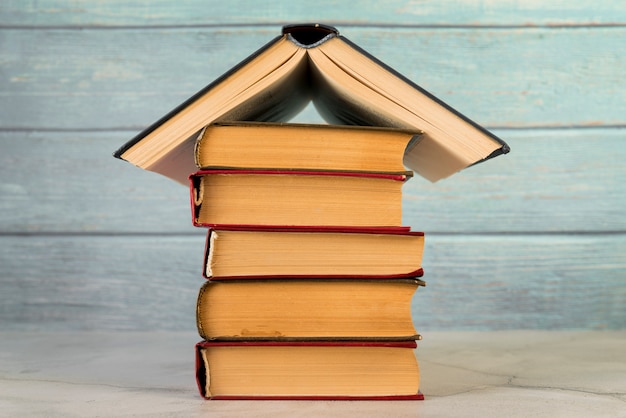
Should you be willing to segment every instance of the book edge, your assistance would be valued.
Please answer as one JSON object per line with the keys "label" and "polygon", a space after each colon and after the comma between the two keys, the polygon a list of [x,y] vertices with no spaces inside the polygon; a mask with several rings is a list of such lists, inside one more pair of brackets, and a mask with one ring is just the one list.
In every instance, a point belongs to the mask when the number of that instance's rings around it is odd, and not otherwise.
{"label": "book edge", "polygon": [[408,78],[361,47],[342,35],[336,35],[352,48],[403,81],[441,106],[492,139],[501,146],[484,159],[478,161],[472,165],[495,157],[509,152],[510,148],[507,143],[496,135],[461,112],[423,88],[414,81]]}
{"label": "book edge", "polygon": [[[210,276],[204,275],[205,279],[212,281],[240,281],[265,280],[287,280],[291,279],[296,280],[338,280],[360,280],[390,281],[406,279],[407,280],[416,279],[424,276],[424,269],[420,267],[419,269],[405,273],[378,275],[355,274],[349,275],[339,275],[341,274],[332,275],[328,274],[324,275],[307,274],[277,275],[249,275],[227,276]],[[420,280],[412,280],[421,286],[425,286],[424,282]]]}
{"label": "book edge", "polygon": [[217,346],[226,347],[230,346],[239,347],[251,346],[252,347],[261,346],[304,347],[302,346],[311,347],[371,347],[407,348],[416,349],[418,345],[415,339],[409,339],[394,341],[369,341],[352,339],[343,341],[336,341],[325,339],[312,341],[305,340],[285,341],[279,341],[275,340],[267,341],[253,341],[249,340],[241,341],[216,341],[202,340],[196,343],[196,348],[217,347]]}
{"label": "book edge", "polygon": [[250,54],[237,64],[229,69],[220,76],[199,90],[144,129],[113,152],[113,157],[126,161],[123,157],[123,154],[146,137],[157,129],[167,121],[183,110],[209,91],[232,75],[239,71],[243,67],[263,52],[270,48],[274,44],[284,37],[282,34],[275,37]]}
{"label": "book edge", "polygon": [[229,396],[224,395],[208,397],[202,395],[205,400],[217,401],[240,400],[276,401],[285,400],[283,401],[296,400],[308,400],[312,401],[319,400],[352,401],[390,401],[394,400],[419,401],[425,400],[424,396],[421,392],[413,395],[386,395],[374,396],[370,395],[364,396],[327,396],[316,396],[314,395],[306,396],[301,395],[299,396]]}
{"label": "book edge", "polygon": [[212,342],[204,340],[195,344],[194,348],[195,356],[196,381],[199,392],[202,397],[207,400],[425,400],[424,396],[420,390],[417,394],[403,395],[389,395],[341,396],[342,395],[332,396],[327,395],[319,396],[314,395],[308,396],[297,395],[291,396],[227,396],[223,395],[215,396],[206,393],[206,382],[209,377],[200,352],[202,347],[212,346],[238,346],[247,345],[256,346],[261,345],[268,346],[272,345],[291,346],[299,346],[308,345],[321,346],[323,343],[326,346],[345,346],[349,344],[356,346],[375,346],[394,347],[416,349],[418,344],[414,341],[392,342],[360,342],[356,341],[346,342],[287,342],[283,343],[269,342]]}
{"label": "book edge", "polygon": [[423,236],[426,234],[422,231],[413,231],[410,226],[376,226],[372,227],[352,226],[298,225],[300,226],[280,225],[271,225],[227,224],[211,224],[209,229],[217,231],[221,231],[278,232],[331,233],[352,233],[375,234],[386,234],[409,235]]}
{"label": "book edge", "polygon": [[274,170],[268,169],[201,169],[189,175],[190,179],[205,175],[218,175],[222,174],[231,175],[292,175],[315,176],[359,177],[395,180],[398,181],[407,181],[410,176],[403,173],[402,174],[387,172],[374,172],[334,170],[290,170],[278,169]]}

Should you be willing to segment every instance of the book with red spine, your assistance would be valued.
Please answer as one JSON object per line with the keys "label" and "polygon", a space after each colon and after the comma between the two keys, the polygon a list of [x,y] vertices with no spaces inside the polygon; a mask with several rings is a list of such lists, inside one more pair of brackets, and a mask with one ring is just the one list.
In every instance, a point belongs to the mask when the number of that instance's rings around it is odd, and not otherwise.
{"label": "book with red spine", "polygon": [[195,347],[197,385],[202,398],[216,400],[423,400],[423,396],[419,389],[420,381],[419,367],[414,351],[417,346],[415,341],[390,342],[336,341],[294,342],[218,342],[200,341]]}
{"label": "book with red spine", "polygon": [[203,276],[210,280],[234,280],[272,278],[336,278],[389,279],[423,277],[422,261],[424,246],[424,232],[412,231],[407,226],[371,228],[307,226],[295,227],[267,227],[243,225],[217,225],[208,228],[204,254]]}
{"label": "book with red spine", "polygon": [[402,186],[410,176],[405,174],[324,171],[215,169],[198,171],[189,176],[192,220],[194,226],[234,225],[293,226],[320,225],[334,227],[402,227]]}

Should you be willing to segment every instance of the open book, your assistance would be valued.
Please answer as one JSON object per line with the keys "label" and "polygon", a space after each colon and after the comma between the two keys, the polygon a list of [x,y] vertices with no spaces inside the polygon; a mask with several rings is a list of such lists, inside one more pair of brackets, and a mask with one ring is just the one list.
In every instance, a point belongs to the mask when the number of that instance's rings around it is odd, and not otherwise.
{"label": "open book", "polygon": [[187,183],[187,178],[196,168],[194,160],[194,146],[198,134],[204,126],[217,121],[287,121],[302,111],[311,100],[320,114],[329,124],[339,124],[389,127],[418,130],[424,133],[405,150],[404,165],[430,181],[437,181],[473,164],[507,152],[509,148],[506,143],[377,59],[341,35],[333,27],[317,24],[285,25],[281,34],[133,138],[114,153],[115,157],[125,160],[141,168],[160,173],[182,183]]}

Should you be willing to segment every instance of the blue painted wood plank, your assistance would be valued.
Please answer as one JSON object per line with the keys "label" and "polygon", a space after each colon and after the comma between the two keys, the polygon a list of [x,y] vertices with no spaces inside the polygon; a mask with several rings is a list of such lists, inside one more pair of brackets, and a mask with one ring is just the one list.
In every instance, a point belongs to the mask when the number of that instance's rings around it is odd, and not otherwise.
{"label": "blue painted wood plank", "polygon": [[[112,158],[112,150],[276,35],[283,23],[319,19],[337,26],[344,35],[483,125],[491,127],[512,146],[513,152],[434,184],[415,178],[405,185],[405,223],[428,234],[424,261],[428,286],[416,295],[414,310],[416,326],[423,331],[441,329],[622,329],[626,327],[624,282],[626,245],[625,188],[626,130],[626,60],[621,52],[626,40],[626,3],[618,0],[533,2],[521,1],[337,1],[276,1],[260,6],[256,1],[206,2],[47,0],[8,0],[0,3],[0,206],[0,329],[92,330],[96,325],[105,330],[194,330],[195,297],[202,280],[199,272],[205,232],[190,225],[188,190],[171,181]],[[320,121],[310,108],[298,121]]]}
{"label": "blue painted wood plank", "polygon": [[[414,325],[422,332],[430,330],[572,329],[622,329],[626,324],[626,289],[623,284],[626,270],[626,235],[576,236],[432,236],[427,236],[424,260],[426,287],[418,290],[413,300]],[[195,329],[195,300],[203,279],[200,274],[203,245],[202,237],[52,236],[28,237],[4,237],[0,238],[0,275],[3,279],[0,295],[0,330],[54,331],[63,330],[135,330],[162,331]]]}
{"label": "blue painted wood plank", "polygon": [[[448,233],[601,232],[626,231],[626,186],[623,180],[626,176],[626,129],[583,129],[579,130],[504,130],[495,132],[511,145],[513,152],[465,170],[434,184],[419,177],[413,178],[404,185],[403,222],[419,230]],[[156,174],[144,171],[111,156],[112,151],[130,136],[132,132],[0,132],[0,233],[164,233],[201,233],[191,226],[188,188]]]}
{"label": "blue painted wood plank", "polygon": [[180,329],[193,329],[195,325],[194,310],[198,290],[204,279],[197,272],[203,246],[203,237],[121,237],[65,236],[7,237],[0,237],[0,275],[2,279],[2,291],[0,295],[0,328],[25,331],[52,330],[94,331],[99,330],[145,330],[160,331]]}
{"label": "blue painted wood plank", "polygon": [[7,233],[56,233],[71,232],[94,233],[172,233],[201,233],[192,227],[189,203],[189,191],[184,187],[164,177],[138,169],[130,164],[112,157],[113,150],[130,133],[110,132],[46,133],[0,132],[0,231]]}
{"label": "blue painted wood plank", "polygon": [[626,157],[626,129],[577,129],[561,130],[495,131],[511,145],[511,153],[467,169],[439,182],[411,181],[405,187],[405,219],[419,229],[447,232],[455,231],[476,232],[492,231],[520,233],[527,232],[626,231],[626,217],[623,212],[626,205],[626,173],[621,173]]}
{"label": "blue painted wood plank", "polygon": [[278,23],[309,21],[313,18],[321,21],[344,25],[563,25],[581,24],[588,25],[622,23],[626,21],[626,5],[621,0],[608,0],[600,1],[582,0],[578,1],[556,0],[549,2],[530,2],[522,0],[514,0],[505,2],[484,0],[478,1],[454,0],[430,1],[409,1],[395,0],[380,2],[365,0],[355,0],[348,2],[336,0],[321,0],[314,2],[299,0],[277,0],[260,4],[256,0],[224,1],[189,0],[173,2],[164,0],[144,0],[129,2],[121,0],[94,1],[90,0],[5,0],[0,5],[0,25],[39,26],[65,26],[69,25],[86,26],[212,25],[255,24],[274,25]]}
{"label": "blue painted wood plank", "polygon": [[[3,55],[0,61],[0,96],[0,129],[140,129],[150,124],[229,69],[277,34],[280,28],[261,29],[249,28],[164,30],[0,30]],[[445,30],[420,29],[352,28],[345,31],[347,37],[480,124],[492,127],[513,127],[626,125],[626,77],[626,59],[617,46],[626,44],[626,28],[569,29]]]}
{"label": "blue painted wood plank", "polygon": [[420,316],[426,317],[421,321],[430,329],[624,329],[626,325],[626,290],[624,283],[626,268],[626,235],[493,236],[460,237],[428,236],[424,264],[427,287],[414,300],[415,323],[420,324]]}

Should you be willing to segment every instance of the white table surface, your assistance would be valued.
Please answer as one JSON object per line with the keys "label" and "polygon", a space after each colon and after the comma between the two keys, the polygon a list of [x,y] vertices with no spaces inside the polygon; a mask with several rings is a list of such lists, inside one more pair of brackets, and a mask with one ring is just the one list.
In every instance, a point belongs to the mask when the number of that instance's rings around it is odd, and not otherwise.
{"label": "white table surface", "polygon": [[199,397],[194,378],[193,346],[198,339],[194,333],[54,333],[44,334],[9,332],[0,333],[0,416],[80,416],[193,416],[228,417],[246,416],[263,417],[333,416],[412,417],[626,417],[626,332],[601,331],[589,332],[506,331],[502,332],[425,332],[416,352],[421,365],[423,401],[206,401]]}

